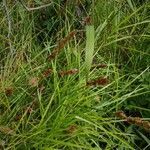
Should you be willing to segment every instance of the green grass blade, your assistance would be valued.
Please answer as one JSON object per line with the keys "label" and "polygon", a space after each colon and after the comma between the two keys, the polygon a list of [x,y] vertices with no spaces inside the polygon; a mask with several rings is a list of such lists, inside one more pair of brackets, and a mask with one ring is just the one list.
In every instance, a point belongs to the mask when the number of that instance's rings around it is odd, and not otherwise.
{"label": "green grass blade", "polygon": [[85,58],[85,64],[86,72],[87,78],[92,64],[94,49],[94,25],[87,25],[86,28],[86,43]]}

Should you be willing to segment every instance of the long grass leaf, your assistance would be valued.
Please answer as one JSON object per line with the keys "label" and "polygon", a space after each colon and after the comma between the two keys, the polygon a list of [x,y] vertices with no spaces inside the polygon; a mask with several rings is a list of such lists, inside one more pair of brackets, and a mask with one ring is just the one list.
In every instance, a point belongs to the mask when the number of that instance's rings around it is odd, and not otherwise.
{"label": "long grass leaf", "polygon": [[92,63],[94,50],[94,25],[87,25],[86,28],[86,44],[85,57],[85,61],[86,75],[88,76]]}

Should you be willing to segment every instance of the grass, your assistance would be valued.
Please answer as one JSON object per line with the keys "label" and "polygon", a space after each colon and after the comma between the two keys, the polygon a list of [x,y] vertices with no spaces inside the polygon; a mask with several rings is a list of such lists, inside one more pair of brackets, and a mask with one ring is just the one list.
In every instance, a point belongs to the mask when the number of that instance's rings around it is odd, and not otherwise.
{"label": "grass", "polygon": [[[150,33],[150,4],[148,0],[143,2],[127,0],[127,1],[69,1],[60,2],[59,0],[52,1],[52,4],[44,8],[38,7],[51,1],[31,1],[22,2],[28,7],[37,8],[36,10],[27,9],[19,2],[6,1],[1,2],[0,17],[0,37],[1,41],[0,46],[0,103],[0,148],[8,150],[11,149],[46,149],[46,150],[67,149],[71,150],[78,149],[88,149],[92,150],[101,149],[149,149],[150,112],[149,111],[150,81],[149,77],[150,51],[149,47]],[[89,26],[85,20],[90,17],[93,22]],[[119,117],[115,112],[123,111]],[[123,117],[123,112],[127,117]]]}
{"label": "grass", "polygon": [[95,37],[94,32],[94,25],[91,25],[91,23],[90,18],[87,18],[88,21],[89,19],[89,24],[87,20],[86,30],[85,28],[86,32],[86,41],[85,56],[85,66],[87,77],[86,77],[88,81],[88,79],[89,73],[92,65],[94,50],[94,35]]}

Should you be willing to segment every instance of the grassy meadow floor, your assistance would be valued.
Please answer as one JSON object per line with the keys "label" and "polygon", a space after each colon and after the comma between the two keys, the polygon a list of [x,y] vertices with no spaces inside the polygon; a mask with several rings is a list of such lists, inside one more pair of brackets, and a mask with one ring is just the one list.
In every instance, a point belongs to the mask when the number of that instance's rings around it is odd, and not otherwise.
{"label": "grassy meadow floor", "polygon": [[0,149],[9,150],[96,150],[135,150],[146,150],[150,149],[150,47],[150,4],[149,0],[142,1],[132,0],[61,0],[3,0],[0,4],[0,91]]}

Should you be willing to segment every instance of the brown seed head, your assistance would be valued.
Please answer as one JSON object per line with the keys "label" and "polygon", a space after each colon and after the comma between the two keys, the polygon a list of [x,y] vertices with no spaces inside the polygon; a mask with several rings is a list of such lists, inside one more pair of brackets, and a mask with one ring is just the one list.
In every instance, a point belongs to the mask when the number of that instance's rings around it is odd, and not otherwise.
{"label": "brown seed head", "polygon": [[115,113],[116,116],[122,119],[126,119],[128,117],[126,115],[123,111],[119,111]]}
{"label": "brown seed head", "polygon": [[74,133],[77,129],[77,125],[71,125],[67,128],[67,132],[70,134]]}
{"label": "brown seed head", "polygon": [[12,96],[13,92],[13,88],[11,87],[7,87],[5,90],[6,97],[7,96]]}
{"label": "brown seed head", "polygon": [[33,77],[29,79],[28,83],[31,87],[35,87],[38,86],[39,80],[39,78],[37,77]]}

